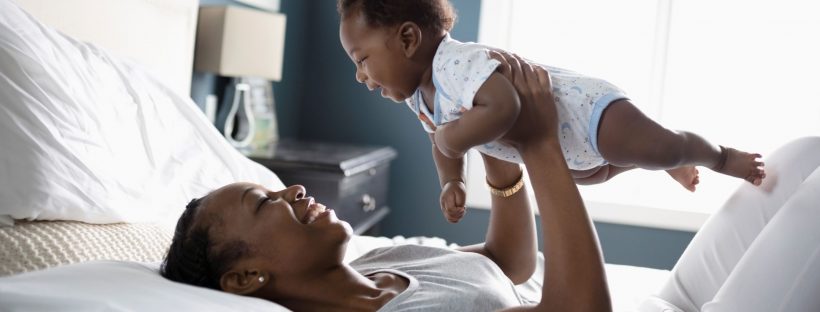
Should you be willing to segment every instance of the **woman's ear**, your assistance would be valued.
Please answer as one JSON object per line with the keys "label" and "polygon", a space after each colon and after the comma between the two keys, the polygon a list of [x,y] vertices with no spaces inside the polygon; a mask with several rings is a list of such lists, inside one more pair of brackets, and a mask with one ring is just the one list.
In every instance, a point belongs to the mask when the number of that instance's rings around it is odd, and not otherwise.
{"label": "woman's ear", "polygon": [[255,292],[267,284],[270,280],[270,275],[256,269],[252,269],[250,270],[232,270],[222,275],[220,279],[220,286],[224,291],[240,295],[246,295]]}
{"label": "woman's ear", "polygon": [[402,50],[407,58],[411,58],[415,53],[421,45],[423,38],[422,32],[420,27],[416,23],[410,22],[405,22],[399,26],[398,31],[399,38],[401,45]]}

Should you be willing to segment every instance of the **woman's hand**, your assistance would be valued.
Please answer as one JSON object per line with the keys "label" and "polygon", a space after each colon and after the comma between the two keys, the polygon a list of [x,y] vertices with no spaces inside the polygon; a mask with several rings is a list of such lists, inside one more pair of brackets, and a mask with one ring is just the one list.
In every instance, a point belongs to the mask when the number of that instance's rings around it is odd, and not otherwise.
{"label": "woman's hand", "polygon": [[533,65],[517,56],[503,51],[491,51],[489,56],[501,62],[500,71],[515,87],[521,102],[521,108],[516,121],[512,127],[501,139],[503,143],[513,146],[519,150],[533,145],[539,141],[557,141],[558,136],[557,113],[553,100],[551,80],[548,72],[541,66]]}

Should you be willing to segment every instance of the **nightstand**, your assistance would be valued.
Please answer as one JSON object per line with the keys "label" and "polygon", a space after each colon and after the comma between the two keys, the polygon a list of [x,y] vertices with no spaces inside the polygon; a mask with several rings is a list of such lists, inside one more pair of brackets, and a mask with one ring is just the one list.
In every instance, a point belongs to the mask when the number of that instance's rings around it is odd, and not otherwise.
{"label": "nightstand", "polygon": [[292,140],[281,140],[274,144],[274,156],[270,158],[251,158],[276,173],[285,185],[301,184],[306,187],[308,195],[314,197],[317,201],[335,210],[339,219],[347,221],[352,227],[355,234],[379,235],[377,224],[390,212],[387,201],[390,161],[398,155],[395,150],[389,147],[365,146],[331,143],[308,142]]}

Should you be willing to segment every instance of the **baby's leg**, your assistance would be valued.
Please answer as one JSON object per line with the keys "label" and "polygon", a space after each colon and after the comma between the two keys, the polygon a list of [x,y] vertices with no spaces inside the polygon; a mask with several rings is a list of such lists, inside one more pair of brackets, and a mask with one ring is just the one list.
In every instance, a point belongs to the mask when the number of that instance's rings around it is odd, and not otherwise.
{"label": "baby's leg", "polygon": [[603,157],[610,163],[619,166],[635,165],[644,169],[657,170],[665,170],[688,166],[703,166],[725,174],[745,179],[758,186],[765,174],[761,168],[762,163],[755,160],[761,155],[748,153],[729,148],[723,148],[710,142],[696,134],[684,131],[670,131],[646,116],[628,100],[620,100],[608,105],[601,118],[598,134],[598,149]]}
{"label": "baby's leg", "polygon": [[620,167],[609,164],[606,165],[587,170],[570,170],[574,180],[579,185],[592,185],[605,182],[617,175],[635,168],[634,166],[624,167]]}
{"label": "baby's leg", "polygon": [[674,179],[682,185],[688,190],[692,192],[696,191],[696,185],[699,184],[699,173],[696,167],[692,166],[684,166],[672,169],[667,169],[666,172]]}

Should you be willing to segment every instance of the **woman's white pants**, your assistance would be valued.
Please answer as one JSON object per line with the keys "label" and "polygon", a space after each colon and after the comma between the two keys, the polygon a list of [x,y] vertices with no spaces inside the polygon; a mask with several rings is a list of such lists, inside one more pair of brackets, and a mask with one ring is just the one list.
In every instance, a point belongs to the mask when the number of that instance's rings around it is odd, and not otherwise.
{"label": "woman's white pants", "polygon": [[716,214],[712,216],[698,232],[673,269],[670,278],[654,298],[643,303],[641,311],[759,311],[763,312],[788,311],[820,311],[820,168],[820,137],[809,137],[790,142],[765,159],[766,177],[761,186],[743,184]]}

